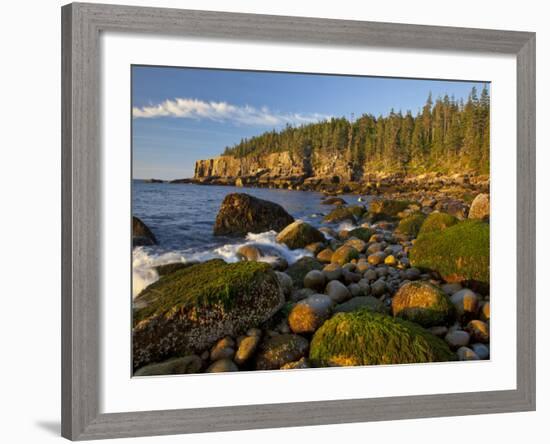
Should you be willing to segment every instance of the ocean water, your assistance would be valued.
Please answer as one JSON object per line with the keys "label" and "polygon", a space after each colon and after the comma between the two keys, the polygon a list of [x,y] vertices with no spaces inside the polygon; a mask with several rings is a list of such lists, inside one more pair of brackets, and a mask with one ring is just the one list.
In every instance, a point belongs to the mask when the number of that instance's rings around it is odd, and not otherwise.
{"label": "ocean water", "polygon": [[[209,185],[152,183],[134,180],[132,191],[132,213],[144,221],[154,233],[159,245],[148,247],[133,248],[133,291],[134,297],[144,288],[159,279],[154,267],[159,265],[173,262],[202,261],[214,258],[222,258],[228,262],[234,262],[238,260],[236,253],[241,245],[253,243],[268,245],[291,264],[302,257],[311,254],[305,250],[291,250],[275,241],[276,234],[274,231],[254,234],[250,233],[244,238],[221,237],[213,235],[214,221],[223,200],[227,194],[236,192],[245,193],[280,204],[290,214],[296,219],[301,219],[319,228],[322,224],[322,217],[334,207],[320,204],[324,197],[321,193],[313,192]],[[355,204],[359,200],[357,195],[341,196],[350,204]],[[334,228],[351,228],[350,223],[344,223]],[[267,261],[274,259],[267,256],[261,259]]]}

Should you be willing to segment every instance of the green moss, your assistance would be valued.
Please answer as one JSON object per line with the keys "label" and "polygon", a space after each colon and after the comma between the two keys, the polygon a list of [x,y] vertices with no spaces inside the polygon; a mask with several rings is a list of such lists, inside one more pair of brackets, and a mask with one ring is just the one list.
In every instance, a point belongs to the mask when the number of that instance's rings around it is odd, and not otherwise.
{"label": "green moss", "polygon": [[382,214],[386,215],[390,217],[397,217],[398,214],[407,208],[414,202],[407,200],[393,200],[381,199],[372,201],[369,206],[369,212],[372,214]]}
{"label": "green moss", "polygon": [[374,233],[374,231],[368,228],[363,227],[359,227],[349,231],[349,236],[351,237],[355,237],[364,241],[367,242],[369,241],[371,237]]}
{"label": "green moss", "polygon": [[410,252],[410,260],[412,265],[419,268],[437,271],[443,278],[449,282],[472,281],[487,285],[489,284],[490,236],[490,229],[488,224],[480,221],[468,220],[456,224],[443,230],[422,234],[418,237]]}
{"label": "green moss", "polygon": [[440,231],[453,225],[457,224],[459,220],[455,217],[449,214],[437,212],[433,212],[428,215],[421,227],[418,235],[429,233],[435,231]]}
{"label": "green moss", "polygon": [[175,263],[171,263],[157,266],[156,269],[157,272],[161,277],[174,272],[197,264],[199,262],[173,262]]}
{"label": "green moss", "polygon": [[339,313],[323,324],[316,332],[310,345],[310,360],[317,366],[343,366],[418,363],[448,361],[453,360],[454,356],[445,342],[421,327],[411,322],[362,309],[347,313]]}
{"label": "green moss", "polygon": [[441,325],[446,325],[453,321],[455,313],[455,308],[447,295],[438,287],[428,282],[417,281],[404,284],[398,291],[392,300],[392,309],[394,316],[402,318],[421,325],[425,327],[429,327]]}
{"label": "green moss", "polygon": [[355,221],[359,218],[364,214],[366,210],[364,206],[360,205],[353,205],[355,206],[339,207],[333,210],[327,215],[323,219],[324,222],[332,223],[341,222],[347,220]]}
{"label": "green moss", "polygon": [[412,237],[416,237],[417,236],[422,225],[426,218],[424,214],[420,212],[416,212],[402,219],[399,223],[397,229],[398,232]]}
{"label": "green moss", "polygon": [[206,307],[216,305],[221,305],[226,308],[231,308],[236,295],[244,293],[261,279],[265,279],[269,276],[276,279],[272,273],[266,274],[272,269],[268,264],[259,262],[241,262],[229,264],[220,259],[215,259],[186,268],[164,276],[158,281],[146,288],[138,297],[136,301],[144,302],[144,308],[137,310],[134,315],[134,324],[153,315],[160,315],[173,312],[190,306],[199,307]]}

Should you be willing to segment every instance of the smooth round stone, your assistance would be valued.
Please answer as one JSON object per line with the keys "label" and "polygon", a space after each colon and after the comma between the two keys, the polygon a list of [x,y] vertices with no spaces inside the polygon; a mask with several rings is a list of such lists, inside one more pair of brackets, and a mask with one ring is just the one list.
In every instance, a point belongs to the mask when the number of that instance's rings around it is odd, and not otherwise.
{"label": "smooth round stone", "polygon": [[362,294],[364,295],[368,295],[370,292],[370,288],[369,281],[366,279],[361,279],[357,284],[361,290]]}
{"label": "smooth round stone", "polygon": [[471,349],[467,347],[463,346],[464,347],[460,347],[457,351],[457,356],[460,361],[478,360],[480,359],[478,355]]}
{"label": "smooth round stone", "polygon": [[330,296],[322,294],[315,294],[296,304],[292,309],[288,317],[288,320],[290,328],[294,333],[312,333],[318,329],[329,316],[334,303]]}
{"label": "smooth round stone", "polygon": [[361,274],[350,271],[346,270],[348,269],[343,269],[342,275],[345,282],[347,284],[355,283],[361,280],[362,276]]}
{"label": "smooth round stone", "polygon": [[332,258],[333,250],[329,248],[325,248],[317,254],[317,258],[320,262],[325,263],[330,263]]}
{"label": "smooth round stone", "polygon": [[368,269],[364,274],[364,278],[370,281],[376,280],[378,277],[376,270],[372,269]]}
{"label": "smooth round stone", "polygon": [[338,280],[342,278],[342,268],[337,264],[329,264],[324,267],[322,271],[325,276],[327,281],[329,281]]}
{"label": "smooth round stone", "polygon": [[345,285],[339,281],[333,280],[328,283],[326,287],[325,292],[335,303],[340,303],[351,298],[351,293]]}
{"label": "smooth round stone", "polygon": [[462,289],[462,287],[460,283],[447,283],[442,285],[441,284],[441,289],[449,296],[451,296],[456,293]]}
{"label": "smooth round stone", "polygon": [[310,288],[316,290],[321,290],[324,288],[326,279],[324,273],[318,270],[312,270],[307,273],[304,278],[304,288]]}
{"label": "smooth round stone", "polygon": [[478,355],[480,359],[485,360],[489,358],[490,354],[489,348],[484,344],[480,343],[476,343],[471,345],[472,350]]}
{"label": "smooth round stone", "polygon": [[357,265],[356,267],[356,271],[360,273],[365,273],[371,266],[365,261],[367,260],[363,261],[360,260]]}
{"label": "smooth round stone", "polygon": [[392,266],[396,266],[398,262],[394,255],[391,254],[385,258],[384,263],[387,265]]}
{"label": "smooth round stone", "polygon": [[470,335],[468,332],[461,330],[454,330],[448,332],[445,337],[445,341],[453,348],[457,348],[468,345],[470,339]]}
{"label": "smooth round stone", "polygon": [[436,326],[428,328],[429,331],[436,336],[441,337],[442,337],[446,336],[449,330],[446,326]]}
{"label": "smooth round stone", "polygon": [[232,360],[228,359],[221,359],[214,362],[207,368],[206,373],[229,372],[235,372],[239,370],[236,364]]}
{"label": "smooth round stone", "polygon": [[224,359],[232,359],[235,353],[234,346],[235,348],[235,341],[229,337],[225,337],[217,342],[210,351],[210,359],[213,361]]}
{"label": "smooth round stone", "polygon": [[472,320],[467,324],[465,329],[469,332],[475,342],[485,343],[489,342],[489,326],[484,322],[480,320]]}
{"label": "smooth round stone", "polygon": [[258,335],[254,335],[252,336],[248,336],[241,340],[234,359],[237,364],[241,365],[248,361],[255,351],[260,341],[261,337]]}
{"label": "smooth round stone", "polygon": [[291,277],[287,274],[283,272],[277,271],[275,271],[275,273],[285,296],[286,297],[290,296],[291,293],[293,288],[293,282]]}
{"label": "smooth round stone", "polygon": [[385,266],[380,266],[376,268],[376,272],[378,277],[383,277],[388,276],[389,272],[390,273],[388,268]]}
{"label": "smooth round stone", "polygon": [[363,253],[366,249],[367,245],[363,240],[355,238],[349,238],[345,243],[345,245],[348,245],[356,249],[359,253]]}
{"label": "smooth round stone", "polygon": [[353,297],[359,296],[363,295],[363,291],[360,286],[356,283],[352,283],[348,285],[348,289]]}
{"label": "smooth round stone", "polygon": [[455,306],[457,315],[461,318],[466,317],[471,319],[477,313],[478,307],[478,298],[476,294],[469,289],[462,289],[452,295],[450,299],[454,306]]}
{"label": "smooth round stone", "polygon": [[387,290],[387,286],[386,282],[380,279],[370,285],[372,295],[376,297],[382,296]]}
{"label": "smooth round stone", "polygon": [[373,254],[378,252],[382,252],[386,247],[388,245],[384,242],[377,242],[370,244],[366,250],[368,254]]}
{"label": "smooth round stone", "polygon": [[378,265],[383,263],[386,257],[386,255],[384,252],[380,251],[369,255],[367,259],[368,263],[372,265]]}
{"label": "smooth round stone", "polygon": [[316,293],[315,292],[314,290],[309,288],[301,288],[303,289],[299,289],[293,290],[290,296],[290,299],[292,302],[296,302],[304,299]]}
{"label": "smooth round stone", "polygon": [[409,268],[404,271],[404,275],[405,279],[411,280],[416,280],[420,278],[421,274],[420,270],[414,267],[410,267],[412,268]]}
{"label": "smooth round stone", "polygon": [[482,306],[480,312],[480,319],[486,322],[490,320],[490,304],[489,302],[485,302]]}

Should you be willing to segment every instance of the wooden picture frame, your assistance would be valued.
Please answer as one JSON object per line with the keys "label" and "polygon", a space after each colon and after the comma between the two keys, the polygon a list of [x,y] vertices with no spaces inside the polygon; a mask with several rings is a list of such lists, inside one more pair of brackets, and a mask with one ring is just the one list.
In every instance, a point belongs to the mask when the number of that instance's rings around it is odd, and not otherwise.
{"label": "wooden picture frame", "polygon": [[[62,436],[75,440],[313,425],[535,410],[535,33],[275,16],[77,3],[62,7],[62,356]],[[117,413],[99,413],[100,221],[100,111],[99,100],[100,58],[99,35],[105,31],[164,34],[262,41],[306,43],[346,47],[376,46],[381,47],[508,54],[517,57],[517,386],[515,390],[294,403]]]}

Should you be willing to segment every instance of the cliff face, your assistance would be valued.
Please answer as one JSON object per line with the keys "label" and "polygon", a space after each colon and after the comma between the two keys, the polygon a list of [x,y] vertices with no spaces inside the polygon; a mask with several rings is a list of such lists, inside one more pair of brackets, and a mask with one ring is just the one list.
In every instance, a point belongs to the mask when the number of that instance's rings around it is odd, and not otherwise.
{"label": "cliff face", "polygon": [[290,152],[282,152],[259,156],[251,156],[240,158],[229,156],[221,156],[216,158],[196,161],[195,167],[194,180],[201,182],[212,181],[234,181],[238,179],[250,183],[255,182],[262,183],[284,181],[292,183],[300,183],[307,179],[335,180],[345,182],[358,179],[357,174],[346,160],[336,155],[331,156],[307,153],[301,156]]}

